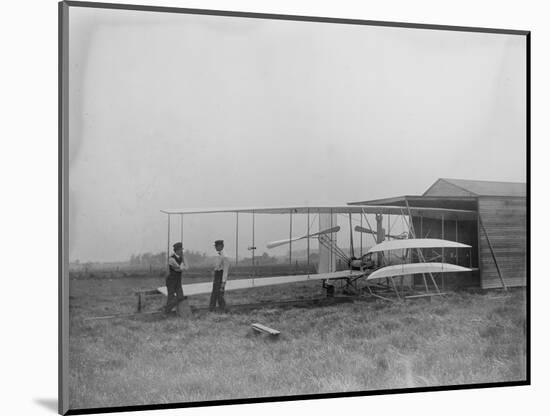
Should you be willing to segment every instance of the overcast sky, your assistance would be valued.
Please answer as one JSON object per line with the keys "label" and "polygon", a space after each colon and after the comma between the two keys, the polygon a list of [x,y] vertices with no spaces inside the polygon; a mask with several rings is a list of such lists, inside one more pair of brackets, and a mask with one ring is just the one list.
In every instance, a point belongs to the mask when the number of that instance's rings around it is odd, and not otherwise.
{"label": "overcast sky", "polygon": [[[221,17],[70,7],[69,104],[70,259],[84,261],[126,260],[133,253],[166,251],[166,216],[159,211],[166,208],[335,204],[407,194],[421,194],[439,177],[524,182],[526,169],[525,126],[525,38],[521,36]],[[184,244],[186,249],[211,251],[213,239],[226,239],[228,254],[234,254],[234,214],[184,218]],[[288,218],[257,217],[256,244],[262,254],[266,242],[288,236]],[[250,243],[250,217],[241,216],[241,249]],[[305,231],[305,220],[296,218],[295,235]],[[172,243],[179,240],[179,218],[172,229]]]}

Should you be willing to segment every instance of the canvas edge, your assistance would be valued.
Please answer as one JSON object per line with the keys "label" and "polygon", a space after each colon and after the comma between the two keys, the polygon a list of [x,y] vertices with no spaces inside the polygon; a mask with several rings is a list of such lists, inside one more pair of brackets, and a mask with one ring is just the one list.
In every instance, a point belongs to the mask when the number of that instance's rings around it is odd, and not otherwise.
{"label": "canvas edge", "polygon": [[[530,286],[530,149],[531,49],[531,31],[431,24],[423,24],[306,16],[256,13],[251,12],[201,9],[189,9],[177,7],[145,6],[132,4],[77,1],[66,0],[58,2],[58,122],[59,126],[58,141],[58,303],[59,310],[58,325],[58,414],[75,414],[106,413],[125,411],[156,410],[165,409],[254,403],[282,402],[287,401],[377,395],[443,391],[531,385]],[[527,229],[528,236],[527,259],[527,335],[526,379],[517,381],[429,387],[423,388],[379,390],[353,392],[287,396],[266,398],[238,399],[176,403],[78,409],[71,410],[69,404],[69,280],[68,271],[69,259],[68,186],[69,182],[68,167],[69,132],[68,99],[69,75],[68,71],[69,21],[69,7],[80,7],[148,11],[175,13],[282,20],[311,21],[316,22],[438,30],[516,35],[526,37],[526,88],[527,100],[526,105],[527,187],[528,220]]]}
{"label": "canvas edge", "polygon": [[69,290],[68,267],[68,202],[68,115],[68,48],[69,44],[68,33],[69,7],[66,2],[58,2],[58,121],[59,125],[58,134],[58,273],[58,355],[58,414],[66,414],[69,410],[69,385],[68,381],[69,369]]}

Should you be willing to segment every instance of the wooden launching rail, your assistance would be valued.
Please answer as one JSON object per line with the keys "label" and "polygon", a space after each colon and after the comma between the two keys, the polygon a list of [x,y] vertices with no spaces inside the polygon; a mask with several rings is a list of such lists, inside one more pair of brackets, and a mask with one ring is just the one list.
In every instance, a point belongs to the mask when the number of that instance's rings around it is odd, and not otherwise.
{"label": "wooden launching rail", "polygon": [[[332,298],[325,297],[321,298],[299,299],[279,301],[267,301],[252,303],[230,304],[226,307],[233,312],[241,310],[261,309],[266,307],[270,308],[277,307],[281,308],[290,307],[304,308],[321,306],[329,306],[342,303],[351,303],[360,298],[355,296],[336,296]],[[193,306],[191,307],[193,311],[206,311],[210,308],[207,306]]]}
{"label": "wooden launching rail", "polygon": [[[325,306],[333,304],[351,302],[358,297],[352,296],[335,296],[333,297],[301,299],[297,299],[278,301],[273,301],[227,305],[231,310],[248,309],[253,309],[265,307],[292,307]],[[138,298],[136,311],[137,315],[149,313],[144,311],[145,303],[145,298],[164,296],[164,295],[156,290],[148,290],[146,291],[136,291],[134,295]],[[190,306],[191,310],[194,311],[209,310],[208,304],[204,306]],[[135,314],[124,314],[123,316],[132,316]]]}
{"label": "wooden launching rail", "polygon": [[105,320],[121,318],[129,318],[141,316],[146,315],[152,315],[159,314],[159,315],[163,313],[162,311],[150,311],[148,312],[131,313],[121,314],[111,315],[92,317],[87,317],[83,319],[84,322],[91,321]]}
{"label": "wooden launching rail", "polygon": [[444,292],[439,292],[441,293],[434,293],[411,295],[404,296],[404,299],[414,299],[428,297],[430,298],[434,296],[444,296],[448,294]]}

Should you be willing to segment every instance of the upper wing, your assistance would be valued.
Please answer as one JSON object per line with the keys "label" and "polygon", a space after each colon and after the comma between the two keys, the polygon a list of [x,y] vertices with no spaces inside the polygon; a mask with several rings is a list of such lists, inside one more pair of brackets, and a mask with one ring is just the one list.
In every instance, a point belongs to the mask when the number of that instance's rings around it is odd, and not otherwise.
{"label": "upper wing", "polygon": [[[194,214],[233,213],[266,214],[305,214],[309,213],[314,214],[377,214],[408,215],[409,210],[405,207],[395,206],[344,205],[343,206],[333,205],[318,205],[316,206],[295,206],[228,208],[190,209],[164,209],[160,211],[167,214],[179,214],[183,215]],[[463,219],[476,219],[476,211],[437,208],[415,207],[409,207],[411,214],[428,218],[441,218],[442,214],[452,218]]]}

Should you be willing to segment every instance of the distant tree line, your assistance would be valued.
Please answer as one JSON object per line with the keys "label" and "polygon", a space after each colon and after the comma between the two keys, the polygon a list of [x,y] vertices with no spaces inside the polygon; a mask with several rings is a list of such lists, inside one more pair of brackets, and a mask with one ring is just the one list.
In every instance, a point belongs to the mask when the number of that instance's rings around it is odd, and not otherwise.
{"label": "distant tree line", "polygon": [[166,252],[162,252],[155,254],[149,252],[141,254],[132,254],[128,263],[133,266],[161,266],[166,264]]}
{"label": "distant tree line", "polygon": [[[112,262],[83,262],[77,259],[70,263],[70,267],[72,271],[77,271],[88,272],[92,270],[109,270],[122,271],[129,267],[133,269],[143,268],[152,269],[162,268],[166,266],[166,251],[155,253],[149,252],[136,254],[132,254],[128,261]],[[207,255],[206,253],[198,251],[186,250],[185,255],[190,267],[210,267],[214,263],[215,255]],[[255,266],[266,265],[287,264],[289,261],[288,255],[278,256],[273,256],[266,252],[255,256],[254,261]],[[246,257],[241,252],[237,263],[241,266],[248,266],[253,264],[252,258],[248,252]],[[306,260],[305,251],[293,252],[292,260],[302,263]],[[310,263],[317,263],[318,259],[318,253],[312,250],[310,254]],[[229,257],[230,263],[235,263],[235,257]]]}
{"label": "distant tree line", "polygon": [[[147,252],[142,254],[132,254],[128,263],[133,266],[162,266],[166,265],[166,252],[154,253]],[[204,252],[194,251],[185,251],[185,257],[191,266],[199,266],[207,264],[211,262],[212,258],[207,256]]]}

